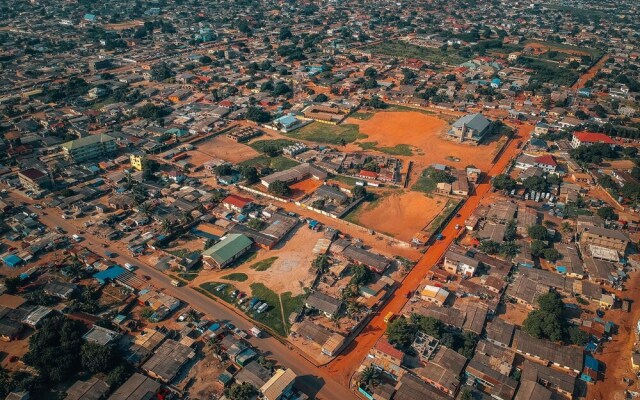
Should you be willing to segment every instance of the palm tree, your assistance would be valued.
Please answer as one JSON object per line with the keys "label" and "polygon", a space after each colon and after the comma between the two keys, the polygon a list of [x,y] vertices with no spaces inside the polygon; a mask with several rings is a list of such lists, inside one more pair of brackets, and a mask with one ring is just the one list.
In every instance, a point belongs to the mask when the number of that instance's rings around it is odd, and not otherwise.
{"label": "palm tree", "polygon": [[369,367],[364,368],[359,377],[358,381],[361,387],[370,392],[371,392],[373,388],[379,384],[379,377],[380,373],[376,368],[372,366],[367,366]]}
{"label": "palm tree", "polygon": [[329,259],[327,255],[322,254],[317,257],[316,258],[312,263],[312,267],[315,269],[318,274],[322,274],[326,273],[329,269]]}
{"label": "palm tree", "polygon": [[172,225],[168,218],[166,218],[162,220],[162,230],[163,232],[168,233],[171,231]]}
{"label": "palm tree", "polygon": [[570,233],[573,229],[570,223],[566,221],[564,223],[563,221],[561,228],[564,233]]}

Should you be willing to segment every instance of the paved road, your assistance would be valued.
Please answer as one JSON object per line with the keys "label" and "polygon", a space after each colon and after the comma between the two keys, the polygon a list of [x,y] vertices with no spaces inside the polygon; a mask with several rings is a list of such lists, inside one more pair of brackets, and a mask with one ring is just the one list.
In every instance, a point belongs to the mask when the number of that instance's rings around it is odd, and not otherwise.
{"label": "paved road", "polygon": [[[178,288],[171,285],[171,278],[140,260],[123,252],[118,248],[103,248],[101,243],[110,243],[85,232],[81,235],[84,239],[82,245],[103,256],[106,249],[117,252],[118,256],[113,259],[122,265],[128,263],[137,266],[136,275],[147,275],[151,278],[150,282],[154,287],[183,301],[193,308],[206,314],[208,318],[225,321],[229,320],[240,329],[249,330],[254,324],[232,311],[225,306],[187,286]],[[299,378],[297,382],[299,387],[312,398],[332,400],[336,399],[345,400],[358,398],[349,389],[333,380],[329,371],[316,367],[304,358],[273,337],[260,338],[262,339],[250,338],[249,341],[265,355],[275,358],[280,364],[290,368],[298,374]],[[47,215],[42,215],[42,210],[29,206],[32,212],[40,215],[40,221],[50,227],[60,226],[70,235],[80,230],[69,220],[62,219],[56,210],[46,208]],[[11,197],[17,205],[21,202],[32,203],[31,200],[11,193]]]}
{"label": "paved road", "polygon": [[486,176],[458,212],[460,216],[454,217],[442,231],[444,239],[434,243],[407,276],[401,285],[394,293],[389,301],[376,315],[369,324],[347,349],[325,368],[337,379],[344,384],[348,384],[350,377],[379,338],[385,333],[386,327],[383,318],[389,312],[399,313],[408,300],[407,295],[417,289],[429,270],[438,263],[459,232],[454,225],[464,226],[464,220],[471,215],[485,195],[490,193],[491,187],[490,179],[503,172],[505,168],[518,152],[519,144],[527,140],[533,128],[531,125],[521,125],[518,130],[517,138],[513,140],[500,156],[498,160],[488,172]]}

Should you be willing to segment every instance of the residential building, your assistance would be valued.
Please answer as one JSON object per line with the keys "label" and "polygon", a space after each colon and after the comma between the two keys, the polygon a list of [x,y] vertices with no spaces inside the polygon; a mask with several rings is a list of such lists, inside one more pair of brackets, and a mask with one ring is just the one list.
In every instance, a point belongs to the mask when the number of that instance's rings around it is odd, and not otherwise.
{"label": "residential building", "polygon": [[491,131],[492,126],[492,122],[481,114],[472,114],[462,117],[455,122],[454,122],[450,131],[449,132],[449,136],[462,143],[468,141],[478,143],[483,139],[485,135]]}
{"label": "residential building", "polygon": [[117,150],[116,139],[106,134],[94,134],[67,142],[62,145],[64,155],[66,159],[75,161],[76,162],[81,162],[105,156],[113,153]]}
{"label": "residential building", "polygon": [[279,400],[287,398],[292,393],[297,375],[290,369],[278,369],[274,374],[260,389],[261,392],[265,400]]}

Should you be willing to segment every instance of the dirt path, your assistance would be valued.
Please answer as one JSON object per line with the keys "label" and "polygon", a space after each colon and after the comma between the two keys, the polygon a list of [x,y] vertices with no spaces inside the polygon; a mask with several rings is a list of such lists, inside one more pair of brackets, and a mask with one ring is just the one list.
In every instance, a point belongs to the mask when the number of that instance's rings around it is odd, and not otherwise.
{"label": "dirt path", "polygon": [[585,72],[576,82],[572,87],[573,91],[583,87],[587,81],[593,78],[597,73],[606,63],[609,58],[608,54],[604,54],[598,62]]}

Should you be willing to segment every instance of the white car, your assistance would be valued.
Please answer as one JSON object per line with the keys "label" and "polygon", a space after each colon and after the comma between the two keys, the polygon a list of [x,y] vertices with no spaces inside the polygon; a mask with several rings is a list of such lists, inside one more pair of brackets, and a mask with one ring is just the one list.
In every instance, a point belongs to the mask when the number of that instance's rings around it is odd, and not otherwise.
{"label": "white car", "polygon": [[137,268],[135,266],[129,263],[125,263],[124,265],[125,269],[127,269],[129,271],[133,271]]}

